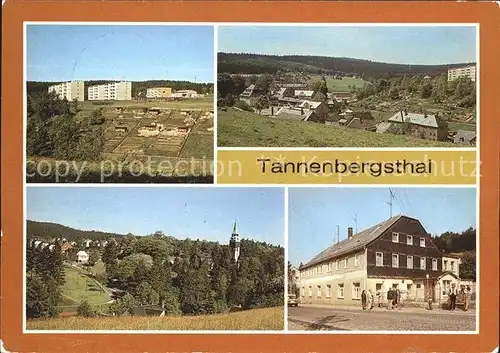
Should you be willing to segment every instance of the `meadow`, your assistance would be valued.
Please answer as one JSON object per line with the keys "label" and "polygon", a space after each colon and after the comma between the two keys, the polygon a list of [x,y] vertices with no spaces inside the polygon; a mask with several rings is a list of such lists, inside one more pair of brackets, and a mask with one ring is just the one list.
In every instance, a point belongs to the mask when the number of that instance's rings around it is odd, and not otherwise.
{"label": "meadow", "polygon": [[284,326],[284,311],[282,306],[272,308],[256,309],[232,313],[200,316],[159,317],[145,316],[98,317],[88,318],[75,316],[63,318],[39,319],[33,319],[27,320],[27,330],[187,330],[191,331],[210,330],[283,330]]}
{"label": "meadow", "polygon": [[238,111],[230,108],[225,111],[218,111],[218,146],[223,147],[457,147],[453,143],[432,141],[401,135],[397,135],[386,133],[378,133],[307,122],[276,119],[263,116],[254,113]]}
{"label": "meadow", "polygon": [[[328,92],[351,92],[351,87],[354,86],[357,88],[363,87],[367,82],[362,79],[358,78],[346,77],[342,77],[342,79],[336,79],[331,76],[325,76],[326,81],[328,89]],[[310,78],[310,83],[320,80],[321,76],[315,75]]]}

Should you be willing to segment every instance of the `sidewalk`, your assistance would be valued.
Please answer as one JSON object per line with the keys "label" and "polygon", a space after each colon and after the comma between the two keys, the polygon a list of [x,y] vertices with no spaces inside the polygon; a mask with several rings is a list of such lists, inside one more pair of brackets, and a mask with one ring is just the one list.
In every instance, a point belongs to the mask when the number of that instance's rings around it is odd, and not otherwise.
{"label": "sidewalk", "polygon": [[471,309],[464,311],[458,308],[455,312],[448,310],[435,307],[431,310],[426,309],[428,308],[411,306],[405,307],[403,306],[401,310],[396,308],[396,309],[389,310],[385,307],[380,308],[375,305],[372,310],[364,310],[359,306],[355,306],[341,305],[337,306],[324,304],[299,304],[299,307],[310,308],[319,308],[339,310],[353,311],[366,312],[380,312],[405,313],[415,313],[438,314],[445,314],[454,315],[459,314],[472,315],[472,316],[476,314],[476,309]]}

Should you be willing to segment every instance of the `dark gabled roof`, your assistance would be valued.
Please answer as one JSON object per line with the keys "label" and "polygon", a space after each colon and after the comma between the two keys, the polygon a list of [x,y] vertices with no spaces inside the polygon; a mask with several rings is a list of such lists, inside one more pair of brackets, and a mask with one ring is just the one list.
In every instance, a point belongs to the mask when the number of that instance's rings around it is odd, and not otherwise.
{"label": "dark gabled roof", "polygon": [[329,259],[332,259],[351,252],[361,249],[379,237],[388,229],[399,220],[402,218],[412,218],[402,215],[397,215],[376,225],[362,231],[356,234],[350,239],[346,239],[338,243],[332,245],[317,255],[307,263],[301,267],[301,269],[309,267]]}
{"label": "dark gabled roof", "polygon": [[455,136],[454,137],[454,143],[458,143],[456,144],[463,143],[472,143],[476,138],[476,132],[472,131],[458,130]]}

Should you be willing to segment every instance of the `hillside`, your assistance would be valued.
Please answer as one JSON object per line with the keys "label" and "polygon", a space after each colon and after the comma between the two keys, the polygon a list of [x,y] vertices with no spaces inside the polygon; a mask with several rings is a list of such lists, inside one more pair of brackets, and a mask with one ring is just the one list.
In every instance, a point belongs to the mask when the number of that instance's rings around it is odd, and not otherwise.
{"label": "hillside", "polygon": [[441,142],[436,142],[399,135],[383,134],[352,129],[340,128],[321,124],[277,119],[265,117],[254,113],[237,111],[232,108],[225,111],[218,111],[218,146],[223,147],[449,147],[456,146],[451,143]]}
{"label": "hillside", "polygon": [[187,330],[191,331],[202,330],[283,330],[284,324],[284,318],[283,307],[276,307],[272,308],[257,309],[225,314],[220,314],[200,316],[156,317],[123,316],[121,317],[105,317],[91,318],[77,317],[27,320],[27,330],[34,330],[142,330]]}
{"label": "hillside", "polygon": [[91,230],[82,230],[76,229],[55,223],[27,220],[27,227],[26,229],[28,238],[35,236],[41,238],[65,238],[69,241],[81,241],[85,239],[96,240],[106,240],[112,237],[120,237],[124,235],[120,234]]}
{"label": "hillside", "polygon": [[371,76],[383,76],[409,74],[415,75],[420,74],[435,76],[447,72],[448,68],[464,66],[469,63],[465,63],[444,65],[422,65],[400,64],[377,62],[359,59],[318,56],[310,56],[288,55],[284,56],[241,53],[218,53],[218,72],[255,74],[260,73],[275,73],[279,70],[284,71],[301,71],[313,73],[322,73],[326,74],[343,73],[347,73],[363,75],[364,78]]}

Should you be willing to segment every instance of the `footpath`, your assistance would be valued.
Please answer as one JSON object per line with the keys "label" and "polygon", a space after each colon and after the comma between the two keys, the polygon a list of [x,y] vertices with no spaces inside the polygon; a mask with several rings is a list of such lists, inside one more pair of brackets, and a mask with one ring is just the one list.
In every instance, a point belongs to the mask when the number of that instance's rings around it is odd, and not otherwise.
{"label": "footpath", "polygon": [[406,308],[403,304],[402,309],[396,308],[389,310],[384,306],[379,308],[379,307],[375,305],[372,310],[364,310],[359,306],[347,306],[349,305],[336,306],[324,304],[299,304],[299,309],[300,307],[307,308],[318,308],[334,310],[354,311],[365,312],[392,312],[396,314],[399,313],[403,314],[406,313],[412,313],[441,314],[445,314],[454,315],[458,313],[463,314],[474,316],[476,313],[476,309],[470,309],[467,311],[463,311],[460,307],[453,311],[446,309],[435,307],[431,310],[425,307],[407,306]]}

